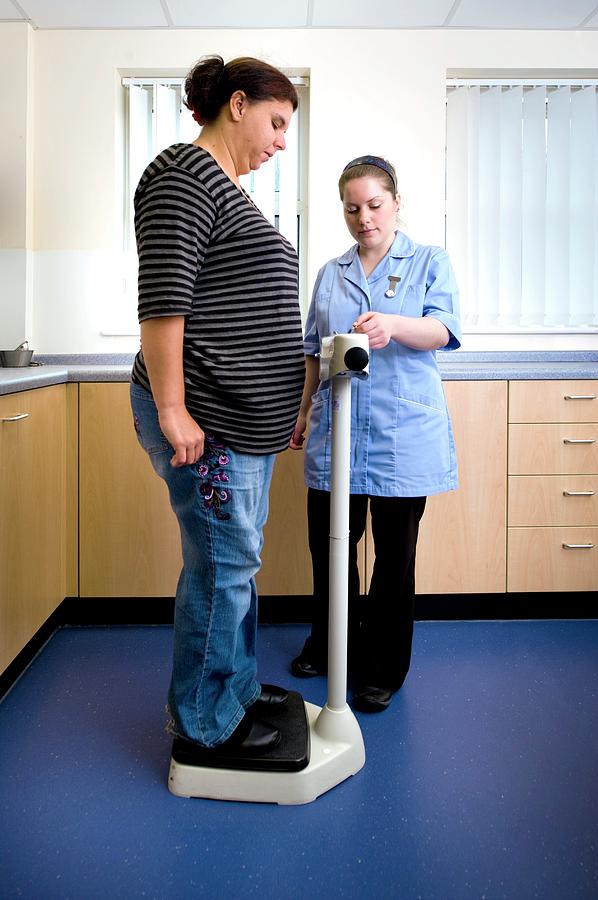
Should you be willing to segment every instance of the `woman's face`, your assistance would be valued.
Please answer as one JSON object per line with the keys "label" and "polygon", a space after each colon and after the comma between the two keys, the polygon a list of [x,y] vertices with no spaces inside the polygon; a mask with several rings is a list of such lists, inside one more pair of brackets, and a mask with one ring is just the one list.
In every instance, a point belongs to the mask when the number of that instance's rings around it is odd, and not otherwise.
{"label": "woman's face", "polygon": [[238,162],[238,174],[245,174],[251,170],[256,170],[279,150],[284,150],[286,146],[285,135],[290,123],[293,112],[291,101],[268,100],[248,103],[245,97],[242,108],[243,112],[239,119],[240,128],[238,132],[239,139],[238,146],[239,155]]}
{"label": "woman's face", "polygon": [[390,193],[381,179],[367,176],[349,180],[344,187],[343,198],[344,217],[350,233],[362,249],[385,252],[392,243],[397,226],[396,218],[400,203],[400,198]]}

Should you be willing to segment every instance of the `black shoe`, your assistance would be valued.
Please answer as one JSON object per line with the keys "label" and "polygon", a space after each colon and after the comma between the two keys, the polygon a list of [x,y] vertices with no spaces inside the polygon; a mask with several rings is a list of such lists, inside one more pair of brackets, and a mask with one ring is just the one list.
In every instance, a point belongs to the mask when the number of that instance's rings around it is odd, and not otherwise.
{"label": "black shoe", "polygon": [[279,706],[287,703],[289,695],[285,689],[274,685],[266,684],[261,684],[261,694],[250,708],[262,708],[263,712],[265,707],[273,705]]}
{"label": "black shoe", "polygon": [[373,686],[366,686],[360,688],[354,692],[352,705],[357,711],[372,712],[378,712],[383,711],[388,708],[392,700],[393,692],[387,689]]}
{"label": "black shoe", "polygon": [[280,731],[272,726],[249,716],[245,715],[233,733],[222,743],[214,747],[208,748],[192,742],[184,741],[184,749],[181,745],[182,738],[175,741],[187,756],[193,757],[196,764],[211,765],[210,760],[251,758],[266,753],[277,746],[281,739]]}
{"label": "black shoe", "polygon": [[320,675],[325,675],[327,672],[327,665],[321,662],[310,658],[302,653],[291,662],[291,672],[295,677],[304,678],[308,678]]}
{"label": "black shoe", "polygon": [[[278,745],[281,739],[280,731],[269,724],[256,720],[249,720],[249,729],[243,729],[245,736],[237,735],[239,726],[226,741],[216,747],[212,748],[212,752],[220,754],[230,754],[236,757],[243,755],[254,756],[269,751]],[[246,721],[248,717],[243,717],[242,724]]]}

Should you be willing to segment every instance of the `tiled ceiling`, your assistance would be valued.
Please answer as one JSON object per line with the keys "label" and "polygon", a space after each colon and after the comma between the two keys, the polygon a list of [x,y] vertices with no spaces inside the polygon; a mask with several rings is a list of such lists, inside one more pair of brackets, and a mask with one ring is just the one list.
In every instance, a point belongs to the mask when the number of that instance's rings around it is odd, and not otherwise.
{"label": "tiled ceiling", "polygon": [[464,0],[330,0],[294,0],[284,3],[279,0],[221,0],[217,3],[211,0],[79,0],[0,0],[0,22],[26,21],[38,29],[75,28],[315,28],[354,28],[535,29],[598,30],[598,5],[596,0]]}

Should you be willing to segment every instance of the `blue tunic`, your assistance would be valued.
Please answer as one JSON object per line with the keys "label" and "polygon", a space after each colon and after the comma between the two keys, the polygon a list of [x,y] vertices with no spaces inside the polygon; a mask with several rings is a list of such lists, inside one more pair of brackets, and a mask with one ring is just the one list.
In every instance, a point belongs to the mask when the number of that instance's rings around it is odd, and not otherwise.
{"label": "blue tunic", "polygon": [[[457,465],[452,430],[436,359],[436,352],[412,349],[391,340],[386,348],[370,351],[369,379],[352,381],[350,493],[378,496],[425,496],[457,488]],[[461,330],[458,316],[458,291],[448,255],[443,248],[416,244],[406,235],[398,231],[389,252],[370,275],[366,277],[355,245],[343,255],[326,263],[318,274],[306,323],[304,346],[306,355],[318,355],[321,338],[336,332],[348,333],[359,314],[371,311],[417,317],[434,316],[449,330],[450,339],[446,349],[457,349],[460,345]],[[308,487],[330,491],[331,407],[331,382],[324,381],[313,396],[309,432],[305,449],[305,479]],[[400,276],[394,297],[386,297],[390,275]]]}

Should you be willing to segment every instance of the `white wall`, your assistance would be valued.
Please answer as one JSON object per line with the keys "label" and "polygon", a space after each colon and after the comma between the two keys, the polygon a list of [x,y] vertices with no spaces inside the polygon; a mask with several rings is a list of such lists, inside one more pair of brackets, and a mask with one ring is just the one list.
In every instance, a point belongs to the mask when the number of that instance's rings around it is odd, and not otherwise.
{"label": "white wall", "polygon": [[32,334],[32,179],[33,126],[32,86],[33,32],[26,24],[0,25],[0,119],[2,134],[0,176],[0,349],[11,349]]}
{"label": "white wall", "polygon": [[[19,24],[0,25],[0,58],[9,78],[4,52],[17,53],[19,79],[34,60],[27,87],[35,102],[34,136],[27,132],[27,149],[33,153],[33,230],[34,308],[33,329],[29,337],[38,352],[104,352],[136,350],[137,338],[102,337],[100,332],[123,299],[120,265],[122,210],[122,126],[121,75],[160,70],[184,73],[201,54],[219,51],[226,59],[236,55],[257,55],[279,66],[309,71],[311,87],[309,170],[309,282],[323,261],[343,251],[350,242],[342,219],[336,186],[340,170],[350,157],[367,152],[385,155],[397,165],[404,202],[402,217],[410,234],[419,242],[444,243],[445,72],[449,69],[589,69],[598,58],[598,33],[552,32],[392,31],[317,30],[36,31]],[[22,185],[22,145],[16,144],[10,155],[6,177]],[[22,96],[9,107],[18,124]],[[589,336],[581,346],[596,346],[596,339]],[[555,346],[565,346],[564,337]]]}

